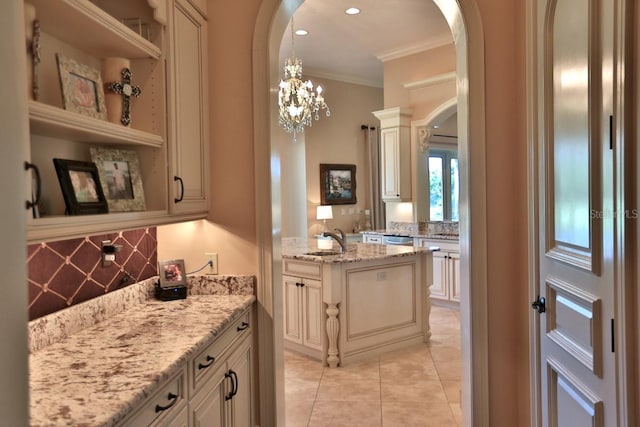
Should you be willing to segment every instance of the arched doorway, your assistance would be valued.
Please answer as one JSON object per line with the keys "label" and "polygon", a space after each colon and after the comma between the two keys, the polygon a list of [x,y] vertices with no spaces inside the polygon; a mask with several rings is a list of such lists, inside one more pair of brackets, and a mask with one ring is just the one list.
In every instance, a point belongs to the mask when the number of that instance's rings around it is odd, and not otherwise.
{"label": "arched doorway", "polygon": [[[484,86],[484,47],[480,16],[474,0],[433,0],[443,13],[453,33],[456,47],[459,151],[461,168],[461,186],[460,237],[462,290],[468,297],[461,304],[462,357],[463,361],[463,417],[467,425],[488,425],[487,299],[486,248],[486,216]],[[276,104],[275,91],[279,77],[278,53],[281,39],[292,15],[303,0],[266,0],[261,6],[256,23],[253,54],[255,175],[256,179],[256,211],[264,214],[258,216],[256,227],[259,249],[258,308],[260,389],[261,415],[262,425],[271,425],[284,414],[282,313],[280,229],[280,204],[279,141],[274,131],[277,126],[277,114],[272,110]]]}

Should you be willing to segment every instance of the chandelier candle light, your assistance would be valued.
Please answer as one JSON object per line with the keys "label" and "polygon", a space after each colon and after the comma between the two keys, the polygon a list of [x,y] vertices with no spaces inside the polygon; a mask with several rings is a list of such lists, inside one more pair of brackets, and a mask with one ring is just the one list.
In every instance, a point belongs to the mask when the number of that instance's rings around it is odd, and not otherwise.
{"label": "chandelier candle light", "polygon": [[313,84],[310,80],[302,81],[302,61],[295,56],[294,41],[294,25],[292,16],[291,23],[291,39],[292,55],[286,60],[284,68],[284,80],[280,80],[278,101],[279,107],[279,123],[288,132],[293,134],[293,142],[297,142],[296,135],[304,132],[304,126],[312,126],[312,115],[314,115],[315,120],[319,120],[319,109],[326,109],[326,116],[330,117],[330,111],[324,99],[321,86],[317,86],[316,90],[314,93]]}

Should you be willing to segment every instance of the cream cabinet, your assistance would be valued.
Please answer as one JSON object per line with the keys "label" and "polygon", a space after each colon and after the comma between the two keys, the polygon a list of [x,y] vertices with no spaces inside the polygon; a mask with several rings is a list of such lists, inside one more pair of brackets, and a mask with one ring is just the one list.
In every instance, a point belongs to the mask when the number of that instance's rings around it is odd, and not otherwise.
{"label": "cream cabinet", "polygon": [[382,199],[386,201],[407,202],[412,200],[411,177],[411,152],[410,129],[411,110],[396,108],[386,109],[372,113],[380,120],[381,138],[380,144],[381,150],[381,183]]}
{"label": "cream cabinet", "polygon": [[240,426],[252,426],[252,377],[251,373],[252,349],[250,338],[245,338],[225,361],[221,363],[215,372],[198,390],[189,403],[191,416],[191,426]]}
{"label": "cream cabinet", "polygon": [[283,277],[284,329],[285,347],[286,347],[320,359],[323,348],[326,316],[323,309],[321,265],[317,264],[292,260],[285,260]]}
{"label": "cream cabinet", "polygon": [[251,426],[254,418],[253,398],[254,390],[252,370],[253,356],[251,314],[247,311],[224,331],[222,335],[207,348],[194,357],[190,363],[190,398],[189,402],[190,420],[190,426]]}
{"label": "cream cabinet", "polygon": [[171,31],[169,94],[169,108],[170,112],[169,131],[171,141],[170,164],[171,195],[170,200],[171,212],[177,214],[203,213],[208,211],[209,197],[209,178],[208,167],[209,161],[208,98],[207,21],[188,0],[174,0]]}
{"label": "cream cabinet", "polygon": [[[208,208],[208,131],[205,118],[208,113],[206,75],[206,22],[193,7],[180,1],[116,0],[25,0],[24,5],[27,40],[24,59],[31,77],[26,91],[30,130],[25,162],[25,174],[30,185],[25,196],[29,243],[167,223],[204,217]],[[145,204],[123,209],[111,203],[107,214],[66,215],[66,206],[53,162],[54,158],[87,162],[107,162],[110,158],[94,160],[90,152],[93,147],[125,150],[137,157]],[[141,95],[129,97],[131,123],[125,126],[117,117],[110,120],[103,114],[116,110],[121,105],[120,94],[114,99],[107,89],[105,107],[101,102],[100,92],[109,81],[102,81],[104,63],[113,58],[129,63],[131,85],[140,87]],[[72,71],[62,86],[59,69],[69,63],[83,77],[78,80]],[[89,87],[89,91],[73,92],[79,83]],[[63,85],[73,101],[64,97]]]}
{"label": "cream cabinet", "polygon": [[460,301],[460,266],[459,243],[457,242],[420,238],[416,238],[414,244],[419,247],[431,247],[436,246],[441,250],[433,252],[433,282],[430,287],[430,297],[445,305],[457,306]]}
{"label": "cream cabinet", "polygon": [[119,427],[157,426],[170,427],[189,427],[206,426],[237,427],[252,426],[254,422],[254,405],[253,344],[251,308],[247,310],[222,331],[214,341],[187,362],[178,373],[162,384],[155,393],[141,404],[123,422],[117,423]]}

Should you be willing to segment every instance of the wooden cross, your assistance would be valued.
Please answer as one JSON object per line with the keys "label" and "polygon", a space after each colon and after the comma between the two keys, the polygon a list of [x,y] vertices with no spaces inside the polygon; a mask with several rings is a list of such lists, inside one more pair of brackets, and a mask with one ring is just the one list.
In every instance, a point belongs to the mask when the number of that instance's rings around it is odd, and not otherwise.
{"label": "wooden cross", "polygon": [[123,68],[121,72],[122,76],[122,82],[114,82],[106,84],[106,88],[117,94],[121,94],[123,98],[123,106],[121,118],[122,125],[129,126],[131,122],[130,115],[130,97],[132,96],[137,97],[141,95],[142,91],[138,86],[131,85],[131,72],[129,68]]}

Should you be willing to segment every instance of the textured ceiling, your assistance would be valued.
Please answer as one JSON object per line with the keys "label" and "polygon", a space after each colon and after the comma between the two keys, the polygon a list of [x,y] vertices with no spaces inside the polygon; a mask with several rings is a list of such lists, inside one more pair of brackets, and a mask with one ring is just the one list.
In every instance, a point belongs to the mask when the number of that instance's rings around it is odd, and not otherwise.
{"label": "textured ceiling", "polygon": [[[295,53],[303,62],[303,73],[340,80],[383,87],[383,63],[380,58],[400,56],[453,42],[452,35],[444,18],[437,6],[430,0],[306,0],[294,14],[295,29],[303,28],[310,32],[307,36],[295,36]],[[288,27],[283,36],[280,52],[280,65],[291,53],[291,39],[290,30]],[[343,10],[352,6],[359,7],[363,11],[357,16],[346,15]]]}

